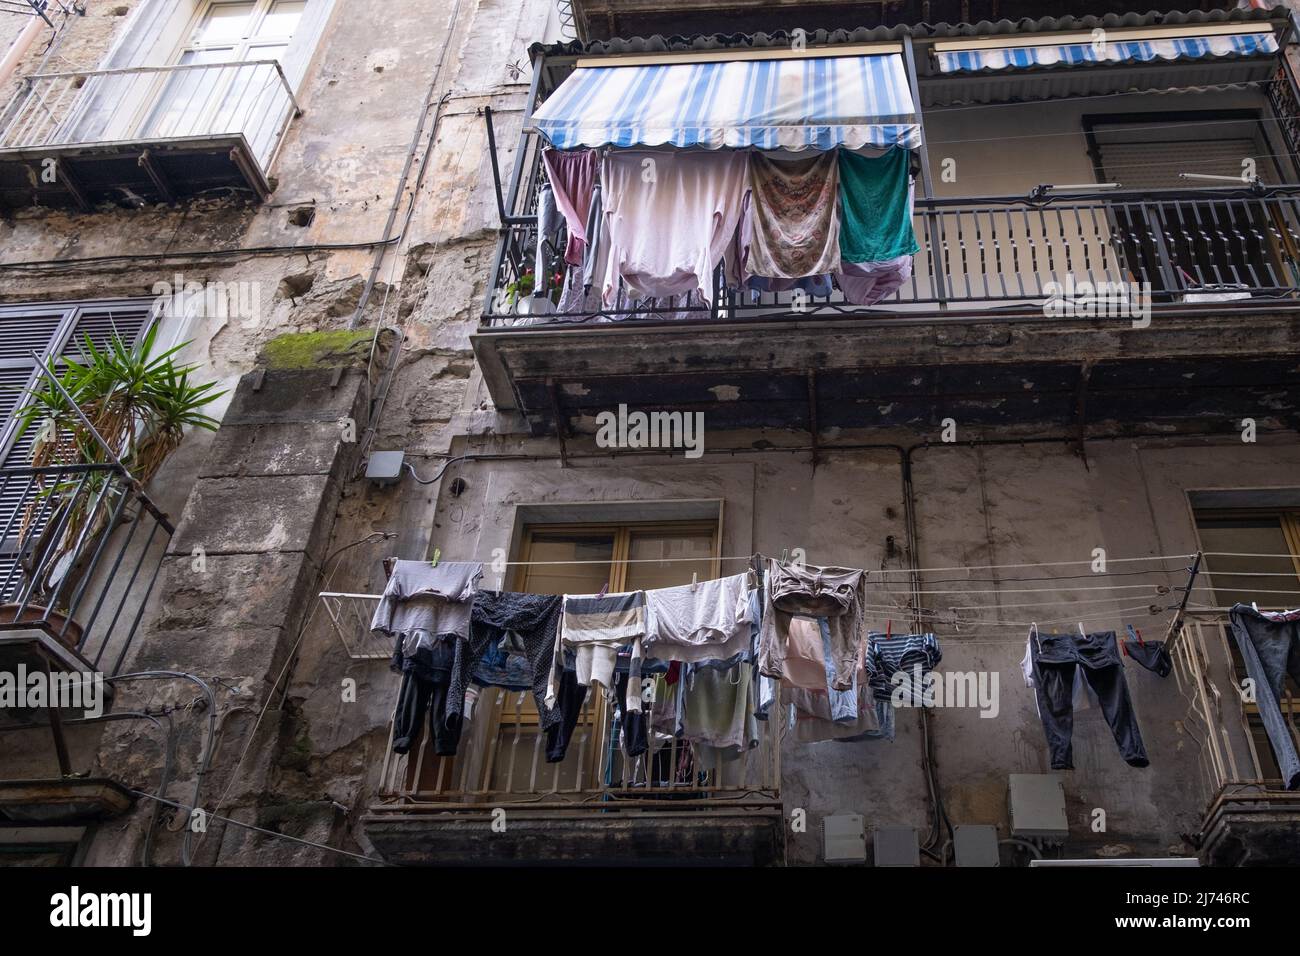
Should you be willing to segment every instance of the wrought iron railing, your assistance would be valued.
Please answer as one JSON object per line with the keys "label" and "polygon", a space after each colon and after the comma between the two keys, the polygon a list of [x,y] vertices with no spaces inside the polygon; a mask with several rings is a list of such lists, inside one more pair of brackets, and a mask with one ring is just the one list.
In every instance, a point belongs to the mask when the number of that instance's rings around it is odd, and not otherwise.
{"label": "wrought iron railing", "polygon": [[[650,805],[664,807],[667,800],[677,807],[759,798],[775,799],[779,794],[779,745],[780,707],[774,708],[767,721],[758,721],[758,745],[746,752],[724,756],[719,749],[701,748],[668,732],[650,730],[648,751],[634,758],[625,755],[618,711],[599,694],[589,693],[562,761],[547,761],[547,736],[538,724],[531,694],[487,688],[479,693],[455,758],[438,758],[422,739],[406,755],[388,753],[382,770],[379,797],[407,805],[424,803],[441,807],[525,804],[563,806]],[[652,729],[658,722],[656,706],[650,703],[647,719]]]}
{"label": "wrought iron railing", "polygon": [[164,141],[241,133],[264,172],[269,169],[290,120],[301,111],[281,66],[275,59],[243,62],[194,63],[169,66],[38,74],[27,76],[0,115],[0,150]]}
{"label": "wrought iron railing", "polygon": [[43,467],[6,467],[0,470],[0,616],[0,632],[33,629],[53,637],[99,671],[111,676],[118,673],[135,638],[174,529],[169,520],[136,486],[123,469],[115,465],[64,465]]}
{"label": "wrought iron railing", "polygon": [[[1300,185],[1268,187],[1239,188],[916,200],[914,226],[920,250],[913,259],[913,274],[897,291],[872,306],[851,305],[838,291],[822,296],[795,291],[754,294],[727,288],[721,267],[714,276],[712,303],[681,298],[647,304],[633,300],[621,287],[610,305],[598,301],[599,291],[571,311],[561,311],[550,288],[524,296],[512,293],[512,286],[535,262],[536,226],[529,218],[529,201],[505,228],[496,274],[483,321],[486,327],[545,326],[576,322],[638,321],[647,323],[730,320],[753,317],[879,313],[922,315],[955,310],[993,309],[1048,310],[1047,314],[1125,315],[1149,305],[1157,308],[1233,299],[1295,299],[1300,291]],[[536,181],[535,168],[526,178],[522,196],[528,198]]]}
{"label": "wrought iron railing", "polygon": [[[1245,674],[1233,651],[1234,641],[1226,615],[1219,611],[1201,612],[1190,611],[1178,635],[1169,642],[1174,667],[1172,677],[1186,707],[1179,725],[1197,762],[1202,789],[1201,794],[1206,803],[1227,787],[1250,786],[1262,791],[1285,790],[1252,696],[1243,689]],[[1279,707],[1293,737],[1300,740],[1300,703],[1285,686]]]}

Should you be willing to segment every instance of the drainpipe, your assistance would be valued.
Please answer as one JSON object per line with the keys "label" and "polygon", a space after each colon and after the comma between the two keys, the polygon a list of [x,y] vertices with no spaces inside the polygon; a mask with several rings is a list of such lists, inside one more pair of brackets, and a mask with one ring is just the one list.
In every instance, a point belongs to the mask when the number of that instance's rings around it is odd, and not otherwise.
{"label": "drainpipe", "polygon": [[0,62],[0,88],[4,87],[12,77],[18,65],[42,30],[44,23],[39,17],[32,16],[26,26],[10,47],[8,51]]}

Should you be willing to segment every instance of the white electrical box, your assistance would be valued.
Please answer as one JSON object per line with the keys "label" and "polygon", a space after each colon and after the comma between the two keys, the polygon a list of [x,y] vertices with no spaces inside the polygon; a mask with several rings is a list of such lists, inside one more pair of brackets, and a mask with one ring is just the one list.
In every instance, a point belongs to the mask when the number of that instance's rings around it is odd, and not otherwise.
{"label": "white electrical box", "polygon": [[1012,837],[1054,843],[1066,840],[1069,833],[1063,784],[1059,774],[1010,774],[1009,779],[1009,811]]}
{"label": "white electrical box", "polygon": [[823,858],[826,863],[864,863],[866,859],[866,843],[864,818],[857,814],[843,814],[823,817]]}

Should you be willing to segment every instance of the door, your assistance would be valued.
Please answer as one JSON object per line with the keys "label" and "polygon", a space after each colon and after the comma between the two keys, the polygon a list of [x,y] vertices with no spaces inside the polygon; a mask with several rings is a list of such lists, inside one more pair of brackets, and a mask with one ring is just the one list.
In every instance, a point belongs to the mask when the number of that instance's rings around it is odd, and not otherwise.
{"label": "door", "polygon": [[168,138],[242,132],[258,157],[272,140],[289,106],[287,93],[275,65],[259,61],[281,61],[306,8],[306,0],[211,0],[201,12],[190,37],[175,60],[177,65],[194,68],[169,73],[142,128],[141,138]]}

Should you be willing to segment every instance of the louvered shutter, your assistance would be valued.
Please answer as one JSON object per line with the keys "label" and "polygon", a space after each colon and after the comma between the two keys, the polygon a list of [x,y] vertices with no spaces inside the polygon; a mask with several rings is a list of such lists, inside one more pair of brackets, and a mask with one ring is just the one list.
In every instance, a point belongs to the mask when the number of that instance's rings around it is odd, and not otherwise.
{"label": "louvered shutter", "polygon": [[[124,340],[136,343],[149,322],[152,303],[134,300],[123,304],[97,303],[71,307],[7,306],[0,310],[0,463],[9,468],[29,465],[37,431],[34,427],[18,437],[16,411],[25,405],[38,374],[34,350],[46,361],[53,359],[56,370],[62,364],[58,359],[80,355],[86,335],[99,349],[107,346],[115,334]],[[17,536],[28,503],[32,500],[29,477],[0,474],[0,592],[0,601],[10,598],[18,583],[10,579],[18,543]]]}

